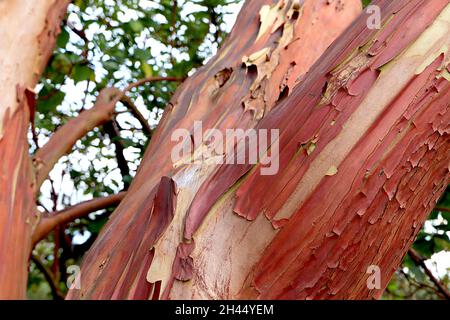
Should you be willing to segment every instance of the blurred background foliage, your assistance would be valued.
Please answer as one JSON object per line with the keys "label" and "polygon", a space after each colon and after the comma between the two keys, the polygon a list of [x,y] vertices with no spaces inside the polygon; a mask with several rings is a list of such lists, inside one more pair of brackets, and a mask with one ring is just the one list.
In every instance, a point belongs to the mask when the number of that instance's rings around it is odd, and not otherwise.
{"label": "blurred background foliage", "polygon": [[[34,154],[39,147],[44,145],[54,131],[84,110],[92,107],[100,90],[107,87],[115,87],[122,89],[127,85],[143,78],[156,77],[167,77],[182,79],[190,75],[214,54],[230,30],[243,0],[115,0],[74,0],[70,6],[57,42],[57,46],[39,84],[35,134],[29,133],[30,153]],[[147,129],[130,112],[129,106],[118,103],[114,120],[92,131],[75,145],[70,155],[62,158],[42,187],[38,205],[41,210],[50,214],[89,199],[107,196],[127,189],[135,173],[147,145],[153,129],[157,124],[167,103],[179,83],[175,81],[159,81],[134,88],[128,95],[129,100],[148,121]],[[28,294],[30,299],[62,299],[67,291],[67,267],[78,264],[93,242],[114,208],[109,208],[57,228],[34,248],[30,264]],[[440,299],[444,298],[418,261],[406,256],[402,265],[392,279],[383,297],[387,299]],[[429,259],[434,255],[450,250],[450,190],[448,189],[419,235],[414,245],[417,254],[426,261],[429,270],[434,268]],[[449,287],[449,272],[437,276],[443,285]],[[370,1],[364,0],[363,4],[368,5]],[[436,276],[440,273],[432,270]]]}

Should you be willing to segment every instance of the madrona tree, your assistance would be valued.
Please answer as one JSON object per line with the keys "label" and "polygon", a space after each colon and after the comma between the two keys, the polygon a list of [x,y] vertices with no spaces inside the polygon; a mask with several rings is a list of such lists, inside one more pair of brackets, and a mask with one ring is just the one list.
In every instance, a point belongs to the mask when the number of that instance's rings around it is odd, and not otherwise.
{"label": "madrona tree", "polygon": [[[175,95],[159,126],[131,188],[85,259],[81,272],[81,290],[70,291],[70,298],[352,298],[379,297],[426,218],[448,183],[449,174],[448,143],[448,23],[450,8],[447,1],[377,1],[383,16],[380,30],[367,28],[368,15],[364,14],[332,45],[305,76],[302,66],[307,56],[304,52],[316,44],[319,36],[327,34],[317,24],[327,21],[328,30],[336,30],[329,25],[346,12],[351,3],[336,2],[307,3],[299,6],[294,2],[279,1],[258,8],[261,4],[247,3],[228,41],[216,57],[204,68],[181,86]],[[260,165],[237,165],[206,163],[174,166],[168,155],[175,143],[171,138],[173,130],[182,128],[193,131],[193,120],[201,120],[204,128],[236,128],[279,129],[280,168],[276,175],[260,175]],[[366,285],[369,266],[377,266],[381,274],[381,288]],[[259,11],[260,20],[245,14]],[[296,29],[302,22],[310,27]],[[314,13],[322,5],[322,14]],[[251,34],[243,39],[244,31]]]}
{"label": "madrona tree", "polygon": [[[449,175],[448,48],[449,1],[377,1],[382,20],[379,29],[368,28],[369,15],[363,13],[349,28],[344,30],[360,12],[360,1],[288,1],[266,0],[246,2],[232,32],[216,56],[181,85],[170,102],[146,152],[136,177],[127,192],[104,199],[93,200],[51,217],[42,217],[35,204],[39,188],[58,159],[71,150],[74,143],[93,128],[111,120],[117,103],[127,101],[126,93],[137,86],[163,79],[152,77],[129,85],[124,89],[106,88],[101,91],[94,106],[58,129],[46,144],[29,160],[26,137],[28,123],[33,120],[35,102],[32,90],[49,56],[67,3],[63,1],[46,1],[34,4],[18,1],[0,3],[0,26],[15,20],[23,38],[9,34],[10,46],[2,45],[2,92],[8,92],[0,99],[2,172],[0,203],[1,252],[0,279],[3,286],[1,297],[23,297],[29,253],[33,245],[61,222],[121,202],[84,260],[80,274],[81,286],[69,292],[69,298],[175,299],[180,298],[282,298],[299,299],[379,297],[448,182]],[[211,160],[203,157],[211,142],[207,135],[199,142],[195,137],[213,127],[224,134],[229,129],[277,130],[276,139],[259,151],[260,163],[248,162],[236,165],[217,160],[231,154],[249,154],[250,145],[235,140]],[[183,161],[173,162],[172,152],[179,142],[172,138],[179,128],[192,135],[191,153]],[[275,174],[262,175],[266,160],[275,157],[279,160]],[[368,269],[379,271],[381,286],[367,286]],[[202,132],[198,132],[197,121],[202,123]],[[27,17],[31,9],[34,13],[32,20]]]}

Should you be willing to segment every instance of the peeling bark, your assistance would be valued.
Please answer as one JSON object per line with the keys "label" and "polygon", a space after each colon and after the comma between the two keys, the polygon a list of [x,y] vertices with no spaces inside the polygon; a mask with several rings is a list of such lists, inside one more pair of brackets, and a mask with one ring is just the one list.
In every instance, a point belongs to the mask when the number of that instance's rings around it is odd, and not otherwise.
{"label": "peeling bark", "polygon": [[[195,284],[195,293],[204,292],[203,297],[233,297],[229,281],[209,288],[210,282],[198,282],[199,273],[205,271],[192,256],[199,250],[210,253],[209,247],[219,245],[221,252],[229,252],[235,240],[221,238],[222,248],[218,242],[205,244],[201,236],[202,245],[197,244],[197,235],[185,240],[183,236],[186,222],[206,231],[200,226],[205,217],[191,218],[190,206],[199,189],[205,181],[214,181],[213,173],[219,169],[214,165],[174,165],[169,155],[176,142],[171,141],[172,132],[179,127],[192,131],[194,120],[202,120],[204,129],[215,128],[223,131],[230,128],[252,128],[276,111],[281,100],[287,101],[297,83],[332,42],[361,11],[360,0],[322,1],[304,1],[265,0],[261,1],[247,1],[230,36],[217,56],[192,77],[185,81],[176,92],[153,136],[143,161],[126,197],[117,209],[84,260],[81,275],[81,290],[73,290],[69,292],[68,298],[129,299],[171,298],[181,293],[179,286]],[[171,198],[172,189],[165,187],[160,190],[164,175],[176,183],[176,192],[174,212],[160,212],[155,216],[152,208],[157,190],[162,191],[161,197]],[[220,279],[232,276],[243,284],[243,273],[236,275],[239,264],[233,265],[233,272],[227,268],[229,264],[222,265],[212,257],[211,263],[224,272],[218,278],[216,272],[204,276]],[[238,217],[228,210],[228,217],[241,226],[258,226]],[[251,248],[250,242],[241,248]],[[217,185],[225,182],[217,179]],[[200,154],[196,149],[194,156]]]}
{"label": "peeling bark", "polygon": [[[130,190],[84,261],[81,275],[82,287],[69,293],[69,298],[158,299],[198,298],[279,299],[357,299],[378,298],[383,291],[367,287],[367,266],[378,265],[384,289],[449,180],[450,16],[448,0],[376,1],[382,8],[384,22],[381,30],[366,30],[367,15],[362,15],[315,64],[322,53],[359,12],[360,0],[319,1],[265,0],[247,2],[231,35],[218,55],[180,87],[164,115]],[[35,1],[11,0],[0,2],[0,90],[0,247],[0,298],[23,298],[25,294],[28,261],[33,229],[36,225],[35,193],[53,165],[89,129],[110,119],[116,101],[123,93],[101,96],[95,108],[81,115],[53,137],[53,141],[34,160],[37,177],[29,160],[26,132],[34,113],[34,87],[49,57],[68,1]],[[194,120],[202,120],[204,128],[280,129],[280,171],[274,176],[261,176],[261,165],[173,164],[169,155],[176,142],[170,141],[173,130],[183,128],[192,131]],[[191,156],[194,160],[201,156],[206,144],[201,144]],[[231,151],[244,152],[235,145]]]}
{"label": "peeling bark", "polygon": [[33,90],[52,52],[57,35],[60,30],[60,23],[70,1],[39,1],[11,0],[9,1],[0,1],[0,67],[0,213],[0,299],[17,299],[24,298],[27,285],[27,269],[31,245],[31,234],[35,219],[34,213],[35,204],[34,189],[35,185],[31,163],[28,156],[27,130],[34,115],[34,95]]}
{"label": "peeling bark", "polygon": [[[447,1],[379,1],[385,16],[385,24],[380,32],[364,29],[367,18],[364,14],[327,52],[312,69],[305,81],[295,88],[293,94],[258,124],[257,128],[280,128],[280,172],[274,176],[260,176],[259,166],[219,166],[198,191],[190,207],[186,225],[190,219],[201,221],[185,237],[195,239],[197,249],[192,253],[195,275],[191,283],[177,283],[170,298],[317,299],[363,299],[380,297],[383,290],[369,290],[366,271],[371,264],[381,267],[382,289],[386,285],[449,181],[449,134],[450,115],[448,103],[450,88],[447,75],[450,38],[448,32],[450,9]],[[237,242],[223,244],[219,239],[233,239]],[[247,219],[236,220],[232,212]],[[306,148],[314,140],[314,151]],[[224,275],[224,266],[229,266],[230,272]]]}

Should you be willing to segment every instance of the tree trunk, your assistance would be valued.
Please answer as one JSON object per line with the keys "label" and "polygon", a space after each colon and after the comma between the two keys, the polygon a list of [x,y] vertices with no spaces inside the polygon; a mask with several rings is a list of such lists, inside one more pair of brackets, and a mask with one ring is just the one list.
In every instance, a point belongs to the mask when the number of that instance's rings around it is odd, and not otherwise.
{"label": "tree trunk", "polygon": [[60,28],[60,23],[70,1],[47,0],[43,1],[9,0],[0,2],[0,160],[0,282],[1,286],[0,299],[24,299],[27,285],[28,264],[31,247],[31,235],[36,216],[34,176],[28,151],[27,130],[34,117],[35,97],[33,90],[52,52],[55,40]]}
{"label": "tree trunk", "polygon": [[[81,271],[81,290],[71,290],[68,298],[211,299],[322,299],[326,298],[355,299],[379,298],[449,180],[449,96],[450,7],[447,0],[375,1],[381,8],[383,20],[381,30],[367,28],[368,14],[361,15],[314,65],[305,77],[305,72],[357,13],[359,1],[307,1],[300,6],[294,1],[247,1],[228,40],[217,56],[179,88],[167,109],[128,193],[84,260]],[[207,141],[198,144],[194,120],[202,121],[203,131],[214,127],[223,133],[230,128],[279,130],[279,138],[262,151],[264,161],[279,152],[279,169],[275,175],[262,175],[263,164],[218,164],[214,161],[172,162],[171,154],[178,141],[171,141],[174,129],[188,129],[194,141],[195,150],[188,160],[199,160],[207,147]],[[249,152],[249,145],[235,143],[229,152]],[[380,286],[370,284],[370,270],[379,271]],[[260,11],[261,21],[255,15]]]}

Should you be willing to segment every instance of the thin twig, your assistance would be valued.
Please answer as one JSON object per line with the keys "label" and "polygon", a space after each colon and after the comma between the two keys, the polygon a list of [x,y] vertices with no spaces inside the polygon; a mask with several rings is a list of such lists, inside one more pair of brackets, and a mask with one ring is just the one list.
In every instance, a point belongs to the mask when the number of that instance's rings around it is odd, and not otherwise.
{"label": "thin twig", "polygon": [[83,217],[93,212],[113,206],[118,205],[125,196],[126,192],[120,192],[120,193],[103,198],[99,198],[87,201],[61,211],[54,213],[47,217],[42,218],[35,230],[32,239],[32,248],[38,242],[47,236],[49,232],[59,225],[70,222],[78,218]]}
{"label": "thin twig", "polygon": [[425,284],[427,283],[420,282],[412,277],[406,272],[402,270],[401,269],[401,273],[409,283],[413,286],[417,288],[418,289],[412,292],[411,292],[405,296],[405,298],[409,298],[413,296],[418,290],[423,290],[427,289],[432,291],[434,293],[443,298],[445,298],[445,297],[441,292],[437,290],[437,288],[431,285]]}
{"label": "thin twig", "polygon": [[436,286],[440,293],[448,300],[450,300],[450,293],[447,287],[438,280],[433,274],[430,269],[426,266],[424,258],[420,256],[420,254],[413,249],[411,248],[408,252],[413,261],[419,266],[423,268],[424,271],[430,279]]}
{"label": "thin twig", "polygon": [[86,34],[85,34],[84,30],[79,30],[74,27],[68,20],[66,24],[69,29],[86,43],[90,42],[89,41],[87,38]]}
{"label": "thin twig", "polygon": [[162,81],[182,81],[182,78],[172,77],[149,77],[137,81],[128,85],[123,91],[113,87],[101,90],[94,105],[91,109],[81,112],[78,116],[73,118],[56,130],[50,138],[48,142],[37,151],[33,158],[33,162],[36,170],[36,178],[35,191],[38,192],[40,187],[47,177],[51,170],[60,158],[71,151],[74,144],[86,134],[94,128],[111,120],[114,114],[114,110],[116,103],[122,99],[126,93],[134,88],[149,82]]}
{"label": "thin twig", "polygon": [[115,119],[113,119],[103,125],[104,130],[109,137],[111,142],[115,146],[115,150],[118,167],[122,176],[124,184],[124,189],[127,190],[129,186],[129,182],[125,181],[125,177],[130,175],[130,170],[127,161],[125,157],[125,147],[121,138],[119,129],[117,123]]}
{"label": "thin twig", "polygon": [[142,85],[146,83],[153,82],[161,81],[180,82],[182,81],[186,78],[172,77],[146,77],[148,78],[144,78],[137,81],[128,85],[123,91],[123,93],[124,93],[128,92],[134,88]]}
{"label": "thin twig", "polygon": [[141,124],[142,128],[143,131],[148,138],[150,138],[152,134],[152,129],[149,124],[147,120],[142,114],[137,107],[133,102],[131,98],[125,95],[124,95],[121,101],[129,110],[139,122]]}
{"label": "thin twig", "polygon": [[57,300],[64,300],[64,295],[59,288],[56,280],[53,274],[41,261],[36,255],[32,254],[31,259],[34,263],[38,269],[44,276],[50,287],[52,294],[56,301]]}

